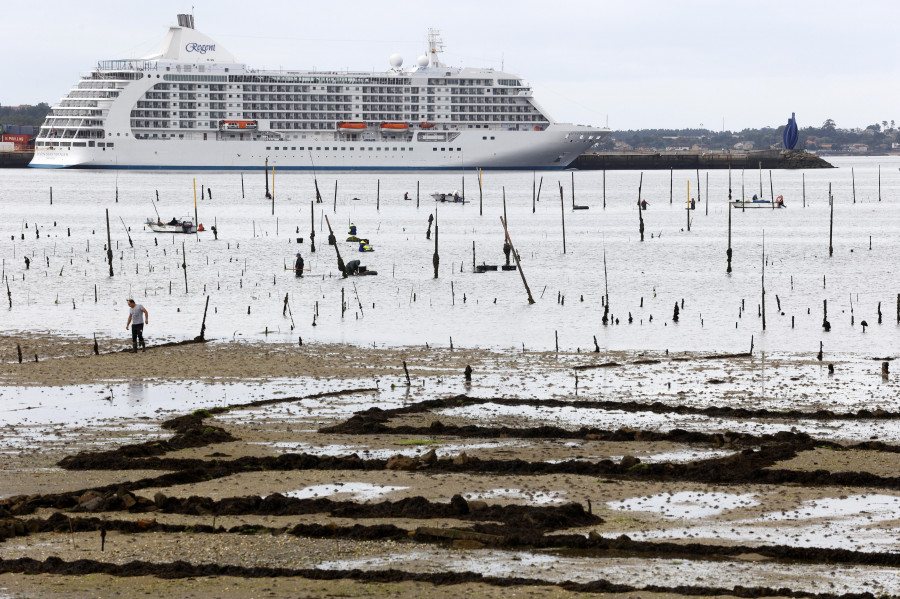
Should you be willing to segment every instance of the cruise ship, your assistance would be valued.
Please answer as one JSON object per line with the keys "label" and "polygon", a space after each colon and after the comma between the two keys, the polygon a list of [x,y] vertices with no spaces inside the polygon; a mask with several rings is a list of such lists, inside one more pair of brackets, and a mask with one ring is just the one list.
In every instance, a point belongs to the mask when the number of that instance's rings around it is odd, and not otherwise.
{"label": "cruise ship", "polygon": [[453,68],[441,63],[443,44],[438,30],[427,31],[427,50],[410,69],[396,53],[389,58],[390,68],[384,72],[257,70],[239,61],[220,44],[195,29],[193,15],[182,14],[170,29],[158,52],[142,59],[101,60],[52,110],[38,133],[31,167],[57,168],[180,169],[241,170],[268,165],[281,169],[384,170],[431,169],[562,169],[608,133],[608,129],[556,123],[534,99],[531,87],[518,76],[486,68]]}

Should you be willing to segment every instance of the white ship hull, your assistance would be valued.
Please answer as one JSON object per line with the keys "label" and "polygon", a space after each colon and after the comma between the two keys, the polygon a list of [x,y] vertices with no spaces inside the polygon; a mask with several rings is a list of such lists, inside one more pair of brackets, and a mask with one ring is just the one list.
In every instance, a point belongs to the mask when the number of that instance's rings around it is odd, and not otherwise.
{"label": "white ship hull", "polygon": [[192,170],[247,170],[261,167],[266,163],[280,170],[458,170],[462,168],[543,170],[565,168],[597,140],[597,130],[555,124],[542,131],[489,131],[463,131],[453,142],[443,143],[383,140],[370,142],[330,140],[255,141],[203,140],[193,141],[117,140],[113,149],[88,148],[38,147],[30,166],[41,168],[94,168]]}
{"label": "white ship hull", "polygon": [[[607,134],[609,130],[555,123],[533,99],[531,88],[516,76],[487,69],[446,67],[437,58],[442,47],[435,31],[429,34],[429,54],[420,58],[416,68],[400,69],[400,57],[392,57],[392,70],[382,73],[294,71],[257,71],[240,62],[211,39],[193,29],[193,18],[180,14],[178,27],[172,27],[159,53],[142,59],[103,61],[51,110],[37,138],[32,168],[183,169],[247,170],[268,165],[281,170],[358,170],[563,169]],[[366,130],[347,130],[346,123],[364,123]]]}

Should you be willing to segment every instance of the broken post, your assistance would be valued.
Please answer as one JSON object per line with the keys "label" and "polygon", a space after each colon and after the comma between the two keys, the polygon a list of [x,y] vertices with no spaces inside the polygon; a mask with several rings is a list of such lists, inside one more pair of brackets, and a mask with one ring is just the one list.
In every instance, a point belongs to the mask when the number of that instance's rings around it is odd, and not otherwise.
{"label": "broken post", "polygon": [[[345,269],[345,266],[340,254],[339,249],[337,244],[335,242],[334,246],[337,256],[338,267],[342,274],[343,278],[346,278],[348,275]],[[328,218],[326,214],[325,216],[324,214],[327,225],[329,229],[330,236],[333,236],[333,231]],[[342,292],[343,295],[343,289]],[[342,303],[343,306],[343,300]]]}
{"label": "broken post", "polygon": [[[562,185],[560,183],[559,187],[561,203],[562,223],[562,231],[563,249],[563,253],[566,254],[566,241],[565,230],[564,211],[565,213],[564,204],[564,194]],[[574,200],[573,205],[574,207]]]}
{"label": "broken post", "polygon": [[311,231],[310,236],[311,250],[310,248],[311,253],[316,253],[315,242],[314,215],[314,201],[311,201]]}
{"label": "broken post", "polygon": [[114,276],[113,269],[113,261],[111,245],[111,235],[109,221],[109,216],[108,209],[106,209],[106,215],[107,235],[108,239],[107,248],[107,259],[109,266],[109,276],[112,277]]}
{"label": "broken post", "polygon": [[437,279],[438,277],[438,272],[440,257],[439,259],[438,236],[437,209],[437,207],[435,211],[434,230],[434,252],[433,256],[434,278]]}
{"label": "broken post", "polygon": [[200,334],[198,338],[199,340],[204,341],[205,339],[205,333],[206,327],[205,323],[207,314],[209,301],[210,297],[207,295],[204,312],[201,328]]}
{"label": "broken post", "polygon": [[640,241],[643,242],[644,240],[644,224],[642,214],[641,198],[642,182],[643,173],[641,173],[639,183],[637,206],[639,217],[639,223]]}
{"label": "broken post", "polygon": [[512,249],[512,253],[515,259],[519,273],[521,277],[527,293],[529,304],[533,304],[535,303],[522,270],[518,253],[515,249],[513,242],[511,240],[508,230],[505,218],[501,217],[501,222],[503,226],[507,242],[508,242]]}
{"label": "broken post", "polygon": [[833,256],[833,214],[834,200],[831,191],[831,185],[829,182],[829,196],[830,212],[829,235],[829,257]]}

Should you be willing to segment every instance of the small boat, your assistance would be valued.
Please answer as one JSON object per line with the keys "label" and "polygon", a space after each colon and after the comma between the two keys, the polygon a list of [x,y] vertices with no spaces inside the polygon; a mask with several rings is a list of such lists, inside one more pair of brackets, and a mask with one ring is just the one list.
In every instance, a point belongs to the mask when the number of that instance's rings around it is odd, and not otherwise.
{"label": "small boat", "polygon": [[186,217],[181,219],[174,218],[170,221],[165,223],[157,219],[148,218],[145,224],[148,227],[155,233],[172,233],[191,234],[205,231],[202,223],[196,226],[191,217]]}
{"label": "small boat", "polygon": [[783,196],[778,195],[774,201],[755,198],[749,201],[737,200],[732,201],[730,204],[736,208],[745,209],[750,209],[763,208],[774,209],[787,208],[783,200]]}
{"label": "small boat", "polygon": [[465,203],[465,199],[463,195],[461,195],[457,189],[453,192],[449,193],[434,193],[430,196],[436,201],[442,202],[459,203]]}
{"label": "small boat", "polygon": [[428,129],[436,127],[434,123],[425,122],[421,122],[420,124],[420,128],[423,129]]}
{"label": "small boat", "polygon": [[367,125],[363,122],[342,122],[338,123],[338,132],[347,133],[357,133],[367,130]]}

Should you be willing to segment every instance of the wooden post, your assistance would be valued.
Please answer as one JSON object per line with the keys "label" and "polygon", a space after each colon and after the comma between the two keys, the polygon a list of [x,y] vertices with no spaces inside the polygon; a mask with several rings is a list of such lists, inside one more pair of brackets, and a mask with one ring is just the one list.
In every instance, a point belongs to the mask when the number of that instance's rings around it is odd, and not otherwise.
{"label": "wooden post", "polygon": [[[338,267],[342,274],[343,278],[347,278],[347,274],[344,263],[341,257],[339,250],[338,244],[336,243],[334,244],[335,250],[337,255]],[[324,215],[329,231],[330,235],[333,235],[333,231],[328,218],[327,215]],[[342,307],[343,305],[343,299],[342,301]],[[343,296],[343,289],[342,294]]]}
{"label": "wooden post", "polygon": [[336,178],[335,183],[335,185],[333,203],[333,212],[336,212],[336,206],[338,187],[338,181]]}
{"label": "wooden post", "polygon": [[834,202],[833,197],[831,191],[831,185],[829,182],[829,195],[830,213],[829,236],[829,258],[833,255],[833,211]]}
{"label": "wooden post", "polygon": [[502,192],[503,212],[504,222],[507,222],[506,206],[505,195],[505,186],[502,187]]}
{"label": "wooden post", "polygon": [[376,201],[376,210],[380,212],[380,179],[377,179]]}
{"label": "wooden post", "polygon": [[311,253],[316,253],[315,240],[314,217],[314,205],[315,205],[314,201],[311,201],[311,234],[310,232]]}
{"label": "wooden post", "polygon": [[673,202],[673,169],[674,168],[670,167],[670,206]]}
{"label": "wooden post", "polygon": [[205,340],[205,332],[206,328],[205,324],[210,296],[207,295],[202,323],[201,327],[201,331],[199,337],[200,341]]}
{"label": "wooden post", "polygon": [[475,246],[475,242],[473,239],[472,246],[473,267],[473,273],[476,267],[476,261]]}
{"label": "wooden post", "polygon": [[109,220],[109,216],[108,209],[106,209],[106,215],[107,235],[108,239],[107,248],[107,258],[109,266],[109,276],[112,277],[114,276],[113,269],[113,261],[111,245],[111,236]]}
{"label": "wooden post", "polygon": [[435,225],[434,232],[434,252],[433,256],[434,278],[437,279],[438,277],[438,271],[440,258],[439,258],[438,235],[437,207],[436,206],[434,225]]}
{"label": "wooden post", "polygon": [[806,207],[805,186],[805,173],[802,173],[802,191],[803,205],[804,209]]}
{"label": "wooden post", "polygon": [[[505,218],[501,217],[501,223],[502,223],[507,241],[511,247],[513,255],[516,261],[517,269],[519,272],[526,290],[528,297],[529,304],[534,304],[535,302],[530,291],[520,264],[519,256],[511,240],[508,230]],[[900,306],[900,295],[898,295],[898,306]],[[898,307],[898,317],[900,317],[900,307]]]}
{"label": "wooden post", "polygon": [[533,199],[533,215],[536,211],[536,174],[533,170],[533,184],[532,189],[533,195],[532,193]]}
{"label": "wooden post", "polygon": [[705,215],[708,216],[709,198],[709,193],[708,189],[709,185],[709,174],[707,171],[706,176],[706,190],[707,199],[705,205]]}
{"label": "wooden post", "polygon": [[[50,186],[50,205],[52,205],[53,201],[53,197],[52,186]],[[879,190],[880,188],[880,164],[879,166]]]}
{"label": "wooden post", "polygon": [[273,164],[272,171],[272,192],[271,197],[271,214],[274,215],[275,213],[275,168]]}
{"label": "wooden post", "polygon": [[[561,201],[562,225],[563,251],[564,254],[566,254],[566,238],[565,234],[564,209],[564,196],[563,189],[561,184],[559,184],[560,197]],[[505,207],[505,201],[504,204]]]}
{"label": "wooden post", "polygon": [[772,201],[773,205],[773,210],[775,206],[774,203],[774,189],[773,184],[772,173],[771,168],[769,172],[770,184],[770,200]]}
{"label": "wooden post", "polygon": [[186,260],[185,244],[183,241],[183,245],[182,252],[183,260],[182,267],[184,271],[186,295],[188,292],[187,271]]}
{"label": "wooden post", "polygon": [[606,170],[604,167],[603,172],[603,207],[605,211],[606,205]]}
{"label": "wooden post", "polygon": [[574,178],[574,171],[571,171],[571,196],[573,209],[574,211],[575,205],[575,199]]}
{"label": "wooden post", "polygon": [[695,206],[700,204],[701,202],[701,184],[699,174],[699,169],[696,169],[697,179],[697,198]]}
{"label": "wooden post", "polygon": [[766,320],[765,297],[765,260],[764,237],[764,231],[763,231],[762,254],[762,267],[761,286],[762,290],[761,297],[762,327],[765,332],[766,329]]}
{"label": "wooden post", "polygon": [[[243,173],[240,174],[241,181],[242,199],[246,198],[245,197],[245,191],[244,184]],[[157,202],[158,200],[158,191],[157,193]]]}
{"label": "wooden post", "polygon": [[852,186],[852,192],[853,204],[857,203],[856,202],[855,180],[855,173],[854,168],[851,168]]}
{"label": "wooden post", "polygon": [[479,198],[479,216],[483,215],[483,201],[482,178],[482,170],[480,167],[478,170]]}
{"label": "wooden post", "polygon": [[732,199],[731,176],[731,165],[729,160],[729,172],[728,195],[728,247],[726,252],[727,260],[727,266],[726,273],[732,273],[732,256],[731,237]]}
{"label": "wooden post", "polygon": [[[879,163],[878,168],[878,201],[881,202],[881,166]],[[52,187],[51,189],[51,204],[52,202]]]}
{"label": "wooden post", "polygon": [[641,198],[642,184],[642,179],[643,173],[641,172],[639,183],[637,205],[639,217],[639,225],[640,241],[643,242],[644,240],[644,231],[645,229],[642,214]]}
{"label": "wooden post", "polygon": [[690,210],[691,206],[690,189],[689,191],[690,186],[690,182],[688,179],[687,184],[687,196],[686,203],[687,227],[687,231],[690,232]]}
{"label": "wooden post", "polygon": [[417,210],[419,208],[420,190],[420,183],[417,179],[416,203]]}
{"label": "wooden post", "polygon": [[543,176],[539,179],[538,186],[536,201],[540,201],[540,196],[542,188],[542,184]]}
{"label": "wooden post", "polygon": [[264,169],[265,177],[265,184],[266,194],[265,194],[267,198],[270,197],[269,187],[268,180],[268,156],[265,160],[265,165]]}

